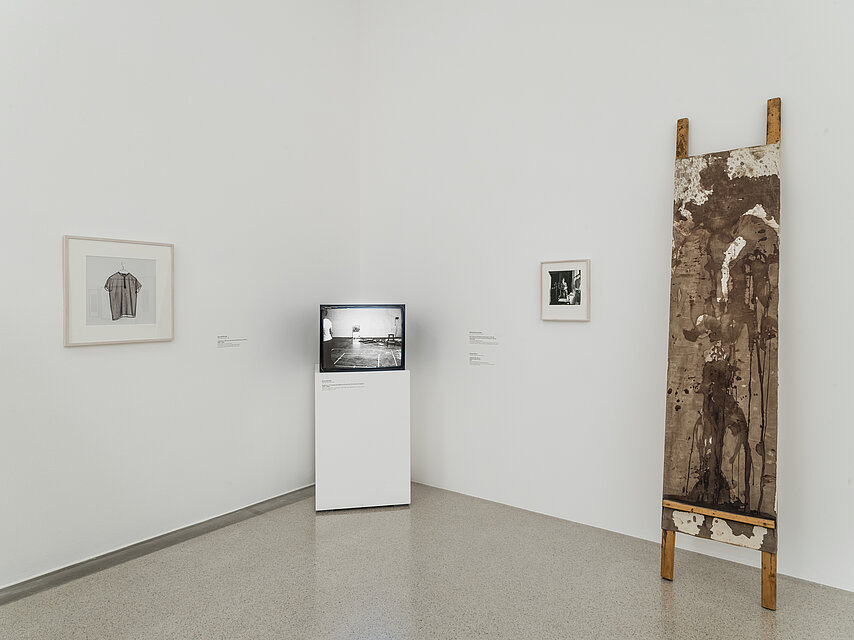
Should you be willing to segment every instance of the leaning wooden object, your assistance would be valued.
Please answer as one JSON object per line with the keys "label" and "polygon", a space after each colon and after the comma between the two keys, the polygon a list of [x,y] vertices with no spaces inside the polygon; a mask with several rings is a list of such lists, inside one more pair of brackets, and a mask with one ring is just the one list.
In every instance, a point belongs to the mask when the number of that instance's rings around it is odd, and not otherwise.
{"label": "leaning wooden object", "polygon": [[761,606],[776,610],[777,511],[776,506],[777,437],[777,321],[779,272],[781,99],[768,100],[766,145],[698,156],[688,155],[688,119],[679,119],[677,127],[664,482],[662,509],[661,577],[673,581],[676,532],[759,550],[762,554]]}

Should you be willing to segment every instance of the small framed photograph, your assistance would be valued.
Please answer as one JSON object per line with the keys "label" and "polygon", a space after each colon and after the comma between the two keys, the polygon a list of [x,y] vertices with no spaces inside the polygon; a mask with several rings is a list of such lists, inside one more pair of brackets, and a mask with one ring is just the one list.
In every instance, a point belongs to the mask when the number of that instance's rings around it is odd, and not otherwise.
{"label": "small framed photograph", "polygon": [[170,341],[174,338],[173,289],[174,282],[173,263],[174,245],[170,244],[72,236],[63,236],[64,319],[64,345],[69,346],[100,345],[139,342]]}
{"label": "small framed photograph", "polygon": [[541,316],[542,320],[565,321],[590,321],[590,260],[569,260],[556,262],[541,262]]}

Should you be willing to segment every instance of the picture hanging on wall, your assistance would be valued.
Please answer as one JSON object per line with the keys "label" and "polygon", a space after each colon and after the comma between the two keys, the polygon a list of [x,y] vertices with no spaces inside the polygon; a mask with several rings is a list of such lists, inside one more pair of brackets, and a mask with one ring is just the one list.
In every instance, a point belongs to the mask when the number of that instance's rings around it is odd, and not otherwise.
{"label": "picture hanging on wall", "polygon": [[64,345],[69,346],[100,345],[139,342],[170,341],[174,338],[173,291],[173,258],[174,246],[170,244],[72,236],[64,236],[63,241],[64,320]]}
{"label": "picture hanging on wall", "polygon": [[590,279],[590,260],[571,260],[556,262],[541,262],[541,318],[545,320],[568,321],[589,321],[590,317],[589,285]]}

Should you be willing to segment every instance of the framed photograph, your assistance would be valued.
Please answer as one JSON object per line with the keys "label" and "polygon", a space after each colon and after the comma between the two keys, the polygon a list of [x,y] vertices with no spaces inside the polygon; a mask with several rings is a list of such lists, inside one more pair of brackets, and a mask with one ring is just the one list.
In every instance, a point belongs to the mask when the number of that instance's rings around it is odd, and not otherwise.
{"label": "framed photograph", "polygon": [[64,346],[79,346],[161,341],[170,341],[174,338],[173,289],[173,260],[174,246],[171,244],[72,236],[63,236],[64,321]]}
{"label": "framed photograph", "polygon": [[541,316],[542,320],[567,321],[590,321],[590,260],[569,260],[556,262],[541,262]]}

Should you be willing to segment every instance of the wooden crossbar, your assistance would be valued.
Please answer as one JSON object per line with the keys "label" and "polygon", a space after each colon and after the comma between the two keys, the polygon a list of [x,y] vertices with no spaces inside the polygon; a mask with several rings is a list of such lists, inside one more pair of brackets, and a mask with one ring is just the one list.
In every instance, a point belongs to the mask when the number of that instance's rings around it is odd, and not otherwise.
{"label": "wooden crossbar", "polygon": [[776,528],[776,522],[772,519],[762,518],[727,512],[714,509],[691,505],[669,500],[663,500],[661,506],[679,511],[699,514],[763,527],[770,529]]}

